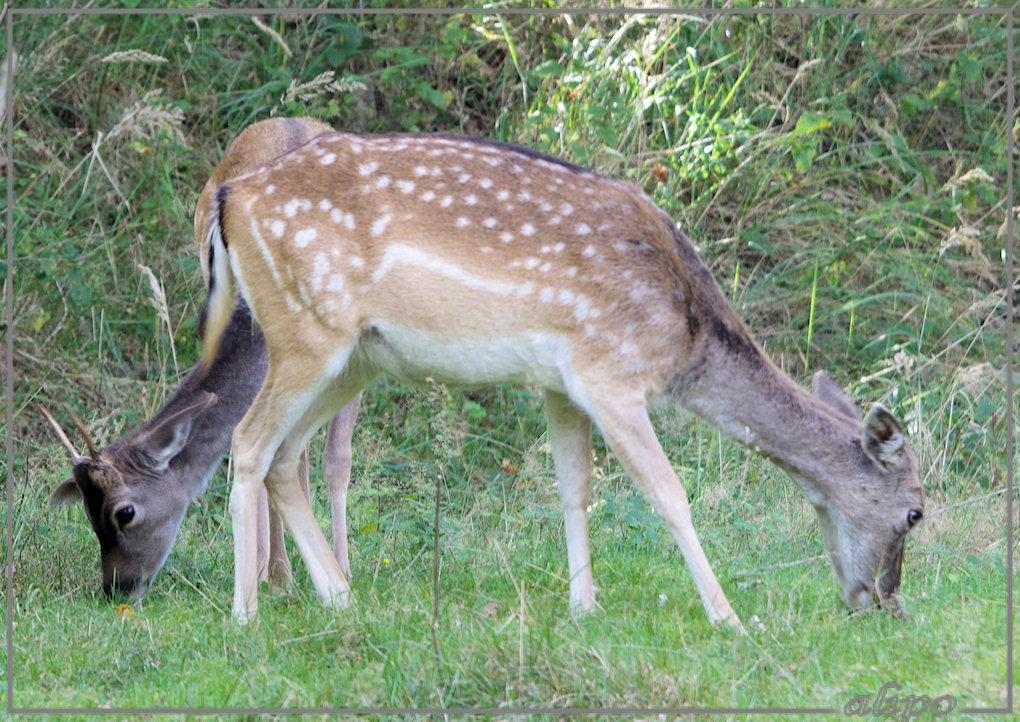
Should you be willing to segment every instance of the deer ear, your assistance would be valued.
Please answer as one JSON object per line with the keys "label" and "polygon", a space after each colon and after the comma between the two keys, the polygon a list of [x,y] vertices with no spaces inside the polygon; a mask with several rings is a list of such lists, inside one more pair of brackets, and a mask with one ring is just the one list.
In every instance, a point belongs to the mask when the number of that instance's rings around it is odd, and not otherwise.
{"label": "deer ear", "polygon": [[172,459],[176,457],[191,439],[196,423],[217,400],[217,395],[207,392],[200,392],[184,406],[172,412],[141,434],[138,440],[140,445],[154,461],[153,471],[159,473],[165,471]]}
{"label": "deer ear", "polygon": [[896,465],[902,456],[905,442],[902,426],[889,410],[880,404],[876,403],[872,407],[864,423],[864,431],[862,441],[862,446],[865,452],[870,458],[883,467],[890,468]]}
{"label": "deer ear", "polygon": [[860,420],[860,414],[851,400],[825,371],[818,371],[813,375],[812,382],[815,395],[822,401],[845,416]]}
{"label": "deer ear", "polygon": [[80,489],[73,476],[60,483],[49,498],[49,507],[53,510],[57,510],[70,505],[83,498]]}

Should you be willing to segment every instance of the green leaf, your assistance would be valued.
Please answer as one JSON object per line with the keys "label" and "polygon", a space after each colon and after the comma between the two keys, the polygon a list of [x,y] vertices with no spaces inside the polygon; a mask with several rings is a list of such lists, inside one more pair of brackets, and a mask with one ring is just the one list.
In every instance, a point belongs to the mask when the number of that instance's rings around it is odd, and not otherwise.
{"label": "green leaf", "polygon": [[531,70],[531,76],[544,77],[562,74],[565,70],[564,66],[555,60],[549,60],[539,65]]}
{"label": "green leaf", "polygon": [[597,127],[596,132],[606,145],[613,147],[615,147],[619,141],[619,137],[616,131],[613,127],[606,125],[601,125]]}
{"label": "green leaf", "polygon": [[791,150],[797,170],[802,173],[807,171],[810,167],[817,152],[817,142],[804,142],[798,141],[793,143]]}
{"label": "green leaf", "polygon": [[453,97],[452,91],[440,91],[432,87],[426,83],[422,82],[416,86],[416,92],[418,96],[426,100],[441,110],[445,109],[452,101]]}
{"label": "green leaf", "polygon": [[793,132],[793,136],[806,135],[830,127],[832,123],[829,119],[818,113],[805,112],[798,120],[795,128]]}
{"label": "green leaf", "polygon": [[961,57],[959,61],[960,67],[967,82],[975,83],[982,78],[983,70],[981,63],[969,57]]}

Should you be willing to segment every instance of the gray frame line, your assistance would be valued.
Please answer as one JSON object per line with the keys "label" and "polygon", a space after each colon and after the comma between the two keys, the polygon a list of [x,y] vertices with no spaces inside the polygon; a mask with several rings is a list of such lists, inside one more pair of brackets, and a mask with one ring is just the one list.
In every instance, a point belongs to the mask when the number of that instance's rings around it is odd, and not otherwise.
{"label": "gray frame line", "polygon": [[[5,134],[6,160],[6,262],[4,319],[6,327],[4,394],[7,405],[5,439],[6,469],[6,517],[5,521],[7,614],[6,707],[7,714],[88,714],[111,715],[134,714],[377,714],[496,715],[519,714],[579,715],[786,714],[841,714],[841,710],[830,708],[568,708],[546,707],[524,708],[493,707],[463,708],[189,708],[21,708],[13,706],[13,540],[14,460],[13,324],[13,275],[14,253],[13,216],[13,92],[15,76],[13,27],[14,17],[48,15],[180,15],[197,16],[220,15],[413,15],[541,15],[776,15],[1000,15],[1007,21],[1007,100],[1005,133],[1007,158],[1007,203],[1005,263],[1007,313],[1006,336],[1007,349],[1006,370],[1007,400],[1014,396],[1013,370],[1014,266],[1013,243],[1015,238],[1013,172],[1014,139],[1011,131],[1015,114],[1013,40],[1016,10],[1008,7],[974,8],[773,8],[769,9],[671,8],[557,9],[503,8],[380,9],[348,8],[181,9],[140,8],[128,9],[84,8],[80,9],[12,8],[5,5],[2,12],[6,13],[7,71]],[[1006,505],[1007,637],[1007,700],[1005,708],[958,708],[960,714],[1007,714],[1013,712],[1013,584],[1014,464],[1015,436],[1013,403],[1007,403]]]}

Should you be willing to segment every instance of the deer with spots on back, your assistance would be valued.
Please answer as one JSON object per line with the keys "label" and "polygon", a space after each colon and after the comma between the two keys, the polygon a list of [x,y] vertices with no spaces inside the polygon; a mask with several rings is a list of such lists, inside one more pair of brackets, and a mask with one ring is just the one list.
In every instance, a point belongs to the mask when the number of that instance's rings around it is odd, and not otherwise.
{"label": "deer with spots on back", "polygon": [[590,483],[590,428],[593,423],[669,530],[685,559],[710,620],[741,627],[699,543],[683,487],[656,437],[648,410],[666,402],[689,409],[787,470],[818,513],[823,539],[847,604],[856,609],[876,601],[893,608],[900,583],[904,536],[924,515],[918,469],[899,422],[879,403],[862,420],[852,403],[826,374],[816,374],[811,395],[771,364],[729,305],[687,235],[638,189],[544,154],[497,142],[444,134],[355,135],[332,132],[217,188],[199,247],[211,286],[203,313],[205,358],[213,359],[238,289],[265,332],[270,364],[264,385],[233,436],[236,470],[229,501],[235,548],[234,618],[244,623],[257,611],[253,537],[258,493],[265,489],[291,532],[320,598],[329,605],[346,604],[350,587],[331,555],[297,482],[297,461],[309,435],[380,373],[419,385],[430,379],[460,389],[510,381],[543,389],[549,436],[565,523],[571,607],[582,611],[595,606],[586,515]]}
{"label": "deer with spots on back", "polygon": [[[200,374],[196,368],[161,410],[137,430],[98,451],[86,436],[90,456],[81,457],[47,410],[43,410],[72,458],[73,474],[51,494],[50,505],[56,508],[81,500],[100,545],[104,589],[109,596],[143,597],[165,562],[191,501],[202,493],[230,445],[232,431],[254,399],[265,378],[268,359],[262,332],[254,323],[243,301],[231,310],[217,356]],[[276,118],[249,126],[233,142],[199,198],[196,233],[201,238],[209,232],[204,223],[213,202],[212,192],[222,184],[332,129],[328,126],[303,118]],[[332,421],[323,454],[324,474],[332,508],[335,561],[343,574],[349,573],[346,524],[346,494],[350,476],[351,437],[359,400],[356,396]],[[279,584],[291,580],[291,567],[283,545],[282,524],[262,493],[257,503],[256,563],[259,577]],[[308,465],[303,455],[301,474],[304,495],[308,495]]]}

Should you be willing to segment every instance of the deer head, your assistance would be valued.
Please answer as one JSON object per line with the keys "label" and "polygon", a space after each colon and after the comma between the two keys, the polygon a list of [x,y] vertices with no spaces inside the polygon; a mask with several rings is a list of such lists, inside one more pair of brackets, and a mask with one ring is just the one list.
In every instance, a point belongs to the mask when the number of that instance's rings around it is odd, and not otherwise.
{"label": "deer head", "polygon": [[[190,466],[175,461],[191,440],[198,421],[217,400],[215,394],[198,392],[186,403],[177,406],[142,429],[97,452],[89,440],[90,457],[79,456],[48,410],[44,412],[65,444],[73,464],[72,476],[59,485],[50,497],[51,507],[59,508],[81,500],[100,545],[104,592],[109,596],[120,594],[132,599],[143,596],[168,555],[188,505],[196,493],[195,483],[181,483],[176,477],[183,467],[191,473]],[[204,485],[205,477],[196,480]]]}

